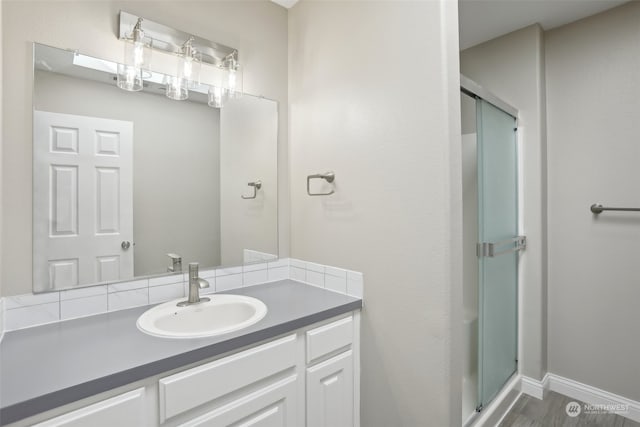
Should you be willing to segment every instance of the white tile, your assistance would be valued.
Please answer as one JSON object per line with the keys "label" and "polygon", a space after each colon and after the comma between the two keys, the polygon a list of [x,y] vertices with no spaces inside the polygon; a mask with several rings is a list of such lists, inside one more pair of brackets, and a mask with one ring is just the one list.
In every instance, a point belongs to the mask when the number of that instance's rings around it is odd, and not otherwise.
{"label": "white tile", "polygon": [[26,294],[6,297],[5,302],[5,309],[9,310],[22,307],[26,307],[35,305],[51,303],[59,303],[59,292],[48,292],[50,293],[32,294]]}
{"label": "white tile", "polygon": [[309,262],[307,262],[305,268],[309,271],[317,272],[320,273],[324,273],[325,271],[325,266],[320,264]]}
{"label": "white tile", "polygon": [[307,270],[306,273],[306,282],[317,286],[324,287],[325,285],[324,280],[325,276],[323,273]]}
{"label": "white tile", "polygon": [[69,290],[65,290],[60,292],[60,300],[62,301],[72,299],[83,298],[95,296],[104,296],[105,304],[106,304],[107,285],[101,285],[99,286],[95,286],[84,288]]}
{"label": "white tile", "polygon": [[183,283],[176,283],[167,285],[151,287],[149,289],[149,304],[155,304],[168,301],[174,299],[181,298],[185,296],[185,289]]}
{"label": "white tile", "polygon": [[258,284],[266,282],[268,279],[268,271],[265,269],[261,270],[246,272],[243,275],[243,286],[249,286]]}
{"label": "white tile", "polygon": [[299,268],[305,269],[307,263],[303,261],[295,259],[290,259],[290,266],[293,266]]}
{"label": "white tile", "polygon": [[270,269],[272,268],[287,267],[291,264],[289,264],[289,259],[287,258],[282,258],[280,259],[268,262],[268,268]]}
{"label": "white tile", "polygon": [[142,288],[134,290],[118,292],[108,294],[108,310],[113,311],[125,309],[149,304],[149,300],[148,296],[149,292],[149,288]]}
{"label": "white tile", "polygon": [[54,322],[60,320],[60,307],[59,302],[54,302],[29,306],[25,306],[8,310],[5,313],[5,330],[14,330],[42,324]]}
{"label": "white tile", "polygon": [[182,283],[184,282],[184,278],[182,273],[178,274],[174,274],[167,276],[151,278],[149,280],[149,287],[160,286],[171,284]]}
{"label": "white tile", "polygon": [[292,265],[290,268],[290,278],[294,280],[302,281],[306,281],[306,275],[307,271],[305,269],[297,267]]}
{"label": "white tile", "polygon": [[216,277],[235,274],[241,274],[243,271],[241,266],[237,267],[228,267],[218,268],[216,271]]}
{"label": "white tile", "polygon": [[363,298],[363,281],[361,280],[349,280],[348,278],[347,283],[347,294],[354,297],[359,298]]}
{"label": "white tile", "polygon": [[257,263],[253,264],[243,265],[243,272],[248,272],[261,270],[265,270],[269,267],[267,263]]}
{"label": "white tile", "polygon": [[[215,278],[216,274],[216,269],[214,268],[209,269],[200,270],[199,273],[199,277],[204,278],[208,280],[210,278]],[[188,282],[188,273],[186,273],[184,278],[185,282]]]}
{"label": "white tile", "polygon": [[282,266],[284,267],[270,268],[268,270],[268,280],[270,281],[285,280],[289,278],[289,267],[287,266]]}
{"label": "white tile", "polygon": [[350,280],[363,282],[363,274],[360,272],[358,272],[347,270],[347,279]]}
{"label": "white tile", "polygon": [[105,295],[91,296],[82,298],[70,299],[61,301],[60,306],[60,314],[61,320],[93,315],[106,312],[107,310],[107,295],[105,291]]}
{"label": "white tile", "polygon": [[140,280],[110,284],[109,284],[107,288],[109,293],[115,292],[128,291],[136,289],[148,288],[148,279],[142,279]]}
{"label": "white tile", "polygon": [[233,274],[229,275],[221,276],[216,278],[216,291],[219,292],[228,290],[242,287],[243,283],[243,279],[242,274]]}
{"label": "white tile", "polygon": [[346,281],[347,275],[347,271],[343,269],[332,267],[326,266],[325,269],[325,274],[345,279]]}
{"label": "white tile", "polygon": [[344,278],[326,274],[325,277],[325,288],[328,289],[345,294],[347,293],[347,284],[346,273]]}

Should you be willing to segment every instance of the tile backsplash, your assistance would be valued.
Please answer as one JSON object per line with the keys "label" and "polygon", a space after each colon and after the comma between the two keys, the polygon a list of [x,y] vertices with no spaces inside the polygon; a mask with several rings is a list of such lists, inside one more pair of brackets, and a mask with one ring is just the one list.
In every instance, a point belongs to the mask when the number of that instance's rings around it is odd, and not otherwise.
{"label": "tile backsplash", "polygon": [[[0,298],[0,338],[4,332],[48,323],[163,302],[173,299],[184,297],[188,294],[188,273],[174,275],[40,294],[29,294]],[[363,277],[362,273],[347,270],[299,260],[286,258],[234,267],[200,270],[199,276],[209,282],[209,287],[199,290],[202,295],[263,283],[289,279],[360,298],[363,298]]]}

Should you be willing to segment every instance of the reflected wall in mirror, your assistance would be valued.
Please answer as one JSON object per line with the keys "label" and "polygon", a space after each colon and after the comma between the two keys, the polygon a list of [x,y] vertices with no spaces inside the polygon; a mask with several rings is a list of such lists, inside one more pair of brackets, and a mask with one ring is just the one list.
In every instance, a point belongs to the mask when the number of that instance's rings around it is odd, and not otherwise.
{"label": "reflected wall in mirror", "polygon": [[[125,92],[115,85],[115,64],[69,51],[35,44],[34,91],[33,284],[35,293],[126,280],[144,276],[177,273],[190,262],[200,262],[201,269],[277,258],[277,102],[248,95],[229,100],[221,109],[208,107],[206,93],[192,92],[188,101],[176,101],[165,98],[163,81],[154,72],[141,92]],[[253,199],[253,189],[248,182],[261,182]]]}

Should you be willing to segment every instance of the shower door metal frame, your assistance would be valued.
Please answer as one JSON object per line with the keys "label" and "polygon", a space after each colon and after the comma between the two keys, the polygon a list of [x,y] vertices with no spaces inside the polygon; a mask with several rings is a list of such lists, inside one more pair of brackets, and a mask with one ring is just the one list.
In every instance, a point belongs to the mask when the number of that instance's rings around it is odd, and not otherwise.
{"label": "shower door metal frame", "polygon": [[480,98],[488,102],[508,114],[516,119],[516,125],[518,125],[518,110],[514,107],[499,98],[477,83],[461,74],[460,77],[460,87],[462,92],[474,98]]}
{"label": "shower door metal frame", "polygon": [[[518,109],[499,98],[489,91],[477,83],[460,73],[460,85],[461,93],[468,95],[477,100],[479,99],[487,102],[515,119],[516,142],[517,146],[516,152],[517,184],[517,224],[518,234],[521,234],[522,226],[522,216],[521,212],[522,202],[521,193],[522,187],[521,164],[520,157],[521,153],[520,148],[520,136],[517,131],[519,127]],[[519,299],[520,275],[518,272],[516,287],[516,317],[517,321],[516,356],[518,360],[520,357],[520,314]],[[521,235],[514,238],[515,247],[507,251],[518,251],[526,247],[526,237]],[[509,383],[513,376],[518,374],[520,368],[516,359],[516,370],[512,376],[508,379],[505,384]],[[476,415],[484,409],[481,402],[477,402],[479,405],[476,410]],[[479,258],[485,254],[478,252]],[[478,243],[478,251],[482,244]],[[478,380],[480,380],[480,372],[478,372]],[[478,357],[482,357],[479,353]]]}

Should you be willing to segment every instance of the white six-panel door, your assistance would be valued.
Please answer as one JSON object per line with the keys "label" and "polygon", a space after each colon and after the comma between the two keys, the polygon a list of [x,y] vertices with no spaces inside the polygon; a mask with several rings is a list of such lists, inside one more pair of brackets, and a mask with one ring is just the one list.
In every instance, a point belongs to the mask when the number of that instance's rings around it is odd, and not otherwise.
{"label": "white six-panel door", "polygon": [[34,111],[34,263],[34,280],[43,290],[65,288],[101,282],[129,279],[133,277],[133,201],[132,190],[133,122],[38,111]]}

